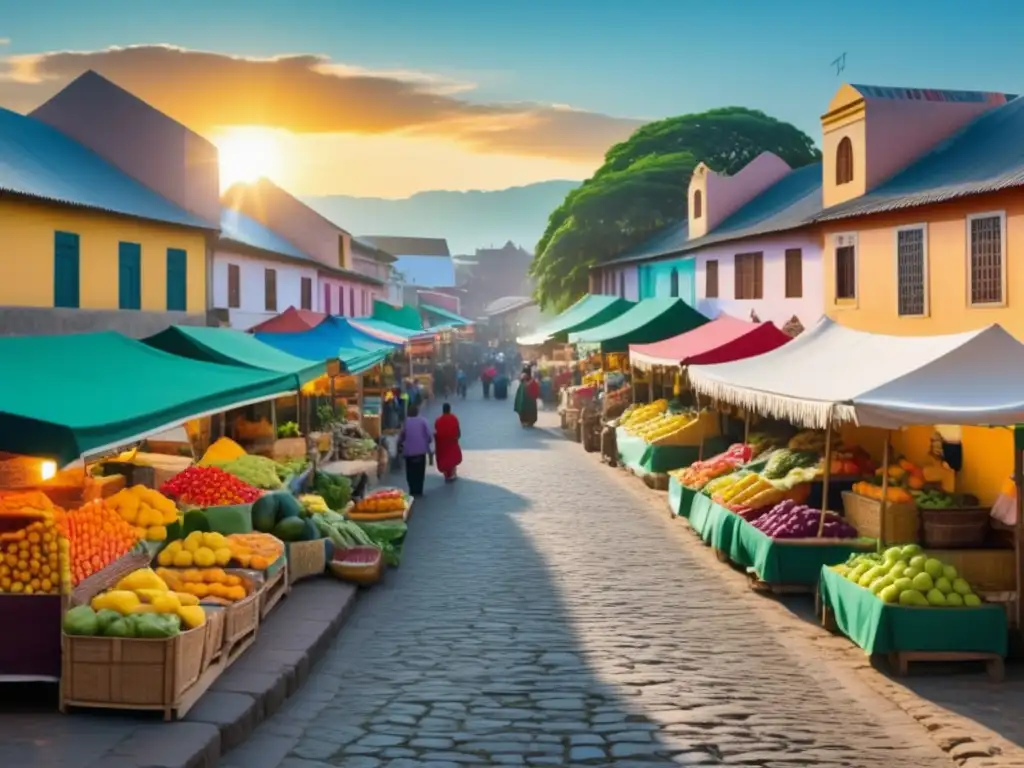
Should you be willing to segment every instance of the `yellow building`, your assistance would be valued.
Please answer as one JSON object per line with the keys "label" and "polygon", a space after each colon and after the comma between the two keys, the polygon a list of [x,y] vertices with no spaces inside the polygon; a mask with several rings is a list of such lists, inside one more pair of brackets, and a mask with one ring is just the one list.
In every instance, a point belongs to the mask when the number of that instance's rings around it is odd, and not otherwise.
{"label": "yellow building", "polygon": [[209,255],[213,227],[126,175],[88,149],[38,120],[0,109],[0,330],[8,332],[58,332],[71,329],[82,330],[118,329],[139,334],[175,322],[198,322],[206,318]]}
{"label": "yellow building", "polygon": [[[816,217],[824,245],[824,311],[839,323],[864,331],[903,335],[929,335],[962,332],[998,323],[1024,341],[1024,274],[1010,257],[1024,245],[1024,101],[1004,94],[896,89],[846,85],[840,89],[823,118],[823,213]],[[977,494],[986,503],[993,501],[1012,468],[1012,438],[1009,430],[964,429],[964,468],[960,478],[962,490]],[[919,429],[903,432],[896,441],[914,460],[927,450],[931,430]],[[964,386],[970,386],[971,372],[965,371]]]}

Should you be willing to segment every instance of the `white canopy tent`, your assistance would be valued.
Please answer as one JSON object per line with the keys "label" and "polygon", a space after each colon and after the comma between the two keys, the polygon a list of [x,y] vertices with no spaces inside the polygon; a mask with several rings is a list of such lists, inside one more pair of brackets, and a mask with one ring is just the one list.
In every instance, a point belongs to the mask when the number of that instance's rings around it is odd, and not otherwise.
{"label": "white canopy tent", "polygon": [[997,324],[962,334],[904,337],[875,334],[849,329],[826,318],[793,341],[763,355],[729,363],[688,367],[688,377],[694,390],[711,398],[810,428],[824,429],[831,422],[892,429],[915,425],[947,424],[1000,426],[1024,423],[1024,346]]}

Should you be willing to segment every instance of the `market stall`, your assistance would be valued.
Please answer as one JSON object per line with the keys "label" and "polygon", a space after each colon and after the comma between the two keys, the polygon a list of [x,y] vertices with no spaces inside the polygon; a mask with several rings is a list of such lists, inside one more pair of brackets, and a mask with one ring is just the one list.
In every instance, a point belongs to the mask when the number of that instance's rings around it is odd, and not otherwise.
{"label": "market stall", "polygon": [[[691,503],[690,518],[710,504],[715,519],[734,513],[727,523],[711,524],[733,562],[754,570],[755,578],[767,580],[742,540],[751,535],[747,528],[758,528],[770,541],[763,546],[784,561],[796,550],[778,550],[780,544],[799,545],[804,556],[802,571],[810,571],[811,557],[818,557],[818,578],[828,566],[866,564],[856,586],[881,603],[912,607],[949,608],[949,622],[962,620],[959,612],[973,608],[964,602],[965,586],[954,590],[954,577],[937,578],[950,565],[943,550],[932,547],[921,553],[918,541],[893,542],[917,547],[907,567],[915,570],[909,584],[872,568],[896,554],[843,556],[835,545],[854,540],[869,526],[881,545],[890,529],[886,516],[891,503],[936,511],[950,546],[963,546],[954,531],[971,527],[969,510],[943,500],[949,491],[930,486],[924,469],[891,462],[893,432],[908,426],[946,424],[1013,426],[1024,414],[1024,398],[1015,391],[1015,379],[1024,372],[1024,347],[998,325],[963,334],[927,337],[893,337],[855,331],[826,320],[792,342],[760,357],[714,366],[690,366],[690,384],[701,395],[818,431],[824,444],[822,461],[813,467],[793,467],[785,476],[810,470],[821,472],[824,492],[813,510],[791,496],[798,484],[787,489],[775,474],[742,466],[708,481]],[[857,463],[856,455],[837,460],[832,451],[845,425],[882,431],[882,464],[876,478],[853,485],[850,492],[858,501],[857,529],[838,512],[828,511],[830,476],[847,472],[847,458]],[[822,597],[836,615],[855,609],[843,602],[844,596],[864,594],[837,588],[826,585]],[[894,649],[901,669],[910,660],[942,657],[934,647],[902,647]],[[885,633],[883,622],[892,618],[892,612],[877,611],[870,620],[873,633]],[[846,625],[853,640],[875,648],[865,632]],[[1006,645],[991,636],[986,642],[993,654]],[[1020,622],[1019,580],[1013,602]],[[919,645],[910,632],[897,642]],[[961,649],[949,647],[940,649],[949,659]],[[1018,514],[1015,546],[1019,547],[1021,521]],[[749,485],[756,488],[754,498],[744,492]],[[972,574],[963,573],[969,588]],[[792,464],[793,451],[783,463]],[[780,502],[779,492],[790,494]]]}
{"label": "market stall", "polygon": [[708,322],[707,318],[681,299],[673,298],[654,298],[641,301],[625,312],[601,325],[570,332],[569,339],[570,343],[599,346],[602,353],[628,351],[629,345],[656,342],[693,329]]}
{"label": "market stall", "polygon": [[602,295],[586,295],[558,316],[531,334],[516,339],[517,345],[529,347],[537,347],[553,342],[564,343],[570,333],[581,331],[602,325],[631,309],[636,304],[618,297]]}

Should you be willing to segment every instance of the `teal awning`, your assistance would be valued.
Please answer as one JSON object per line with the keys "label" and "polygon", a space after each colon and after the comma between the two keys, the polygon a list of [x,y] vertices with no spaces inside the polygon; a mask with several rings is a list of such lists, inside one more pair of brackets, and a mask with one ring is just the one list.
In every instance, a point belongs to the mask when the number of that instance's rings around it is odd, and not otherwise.
{"label": "teal awning", "polygon": [[586,295],[571,307],[530,335],[517,338],[517,343],[526,346],[537,346],[553,340],[565,342],[569,333],[580,331],[603,324],[631,309],[635,304],[615,296],[593,295]]}
{"label": "teal awning", "polygon": [[375,298],[372,309],[372,319],[385,322],[406,329],[423,330],[423,323],[419,313],[415,308],[407,305],[397,307]]}
{"label": "teal awning", "polygon": [[327,366],[322,362],[316,363],[291,355],[261,341],[251,334],[228,328],[195,327],[191,326],[173,326],[142,341],[147,345],[166,352],[195,360],[238,366],[285,374],[293,374],[297,377],[296,388],[324,374]]}
{"label": "teal awning", "polygon": [[696,328],[710,321],[679,298],[658,298],[644,300],[608,322],[569,334],[570,343],[591,344],[600,344],[602,352],[627,352],[630,344],[640,344],[661,341]]}
{"label": "teal awning", "polygon": [[420,304],[420,310],[427,313],[442,321],[437,325],[442,326],[448,325],[461,326],[473,325],[473,321],[463,317],[454,312],[444,308],[429,304]]}
{"label": "teal awning", "polygon": [[[0,337],[0,357],[15,375],[0,377],[0,451],[53,458],[63,465],[85,455],[130,443],[198,417],[296,392],[296,375],[199,361],[166,352],[113,332],[52,336]],[[69,394],[66,372],[69,365],[86,366],[74,379],[73,392]]]}

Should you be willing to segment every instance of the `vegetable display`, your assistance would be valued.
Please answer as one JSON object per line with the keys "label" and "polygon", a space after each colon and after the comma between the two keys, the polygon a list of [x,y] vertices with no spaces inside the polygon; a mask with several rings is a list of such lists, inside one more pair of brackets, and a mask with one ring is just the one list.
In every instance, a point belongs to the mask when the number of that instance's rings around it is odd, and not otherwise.
{"label": "vegetable display", "polygon": [[160,491],[165,495],[180,502],[202,507],[231,505],[255,502],[261,495],[261,491],[216,467],[193,466],[177,474],[161,486]]}
{"label": "vegetable display", "polygon": [[891,547],[881,554],[873,553],[852,556],[845,564],[832,567],[835,571],[849,580],[869,590],[885,603],[924,607],[977,607],[983,603],[967,581],[959,576],[956,568],[928,555],[916,544]]}
{"label": "vegetable display", "polygon": [[370,522],[360,522],[359,526],[374,545],[378,546],[381,550],[386,564],[397,567],[400,563],[404,540],[408,530],[405,522],[398,520],[392,521]]}
{"label": "vegetable display", "polygon": [[87,503],[66,515],[61,526],[61,531],[68,541],[72,584],[76,586],[90,576],[106,567],[133,549],[138,541],[137,530],[115,511],[107,507],[101,499]]}
{"label": "vegetable display", "polygon": [[695,462],[683,470],[673,473],[684,486],[695,490],[699,490],[712,480],[735,471],[737,467],[747,462],[751,459],[752,452],[750,447],[741,443],[732,445],[727,451],[705,460]]}
{"label": "vegetable display", "polygon": [[279,465],[273,460],[266,457],[246,454],[229,462],[210,464],[234,476],[245,483],[255,488],[270,490],[280,489],[283,484],[279,472]]}
{"label": "vegetable display", "polygon": [[351,499],[352,486],[349,478],[344,476],[337,476],[322,472],[316,472],[314,480],[314,492],[322,497],[330,509],[337,511],[343,511]]}
{"label": "vegetable display", "polygon": [[303,511],[306,515],[323,514],[331,511],[323,497],[316,494],[303,494],[298,496],[298,500],[302,507]]}
{"label": "vegetable display", "polygon": [[313,519],[314,524],[323,537],[329,538],[336,547],[343,548],[364,545],[374,545],[373,539],[365,533],[361,527],[338,513],[330,511],[324,514],[316,515]]}
{"label": "vegetable display", "polygon": [[177,521],[179,513],[174,502],[164,494],[141,485],[136,485],[129,488],[125,488],[106,499],[103,504],[109,509],[117,513],[125,522],[135,527],[137,538],[152,541],[164,541],[167,537],[167,526]]}
{"label": "vegetable display", "polygon": [[[753,526],[774,539],[800,539],[817,537],[821,515],[821,511],[795,502],[787,499],[753,520]],[[831,512],[826,512],[822,534],[822,538],[841,539],[857,538],[857,531],[839,516]]]}

